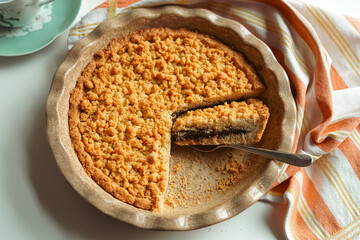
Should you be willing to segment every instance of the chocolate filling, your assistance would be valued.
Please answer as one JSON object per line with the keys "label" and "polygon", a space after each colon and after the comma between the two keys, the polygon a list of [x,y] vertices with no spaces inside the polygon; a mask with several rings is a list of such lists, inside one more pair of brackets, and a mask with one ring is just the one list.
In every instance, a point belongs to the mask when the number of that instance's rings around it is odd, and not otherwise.
{"label": "chocolate filling", "polygon": [[197,140],[210,138],[215,137],[222,138],[226,136],[231,134],[242,135],[249,133],[251,131],[244,129],[229,129],[221,131],[215,131],[208,129],[198,129],[196,130],[180,131],[174,134],[172,134],[173,141],[192,140]]}

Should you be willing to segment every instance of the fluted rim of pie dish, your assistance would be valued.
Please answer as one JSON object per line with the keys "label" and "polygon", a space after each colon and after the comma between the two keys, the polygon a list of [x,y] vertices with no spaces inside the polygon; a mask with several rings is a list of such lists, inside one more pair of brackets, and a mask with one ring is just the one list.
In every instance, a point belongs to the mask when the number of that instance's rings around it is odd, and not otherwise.
{"label": "fluted rim of pie dish", "polygon": [[[90,34],[76,44],[55,73],[47,101],[46,108],[48,140],[59,169],[73,188],[90,203],[101,211],[117,219],[141,228],[159,230],[191,230],[211,225],[235,216],[250,206],[262,197],[270,188],[287,166],[286,164],[271,160],[268,165],[260,180],[245,192],[234,196],[227,202],[212,209],[199,213],[177,214],[173,215],[168,213],[156,213],[140,209],[124,203],[110,195],[101,188],[86,174],[71,145],[68,129],[67,115],[68,109],[69,93],[75,85],[74,81],[70,82],[70,77],[77,79],[82,69],[78,66],[85,66],[95,52],[106,46],[111,39],[106,39],[105,43],[99,43],[103,34],[116,28],[121,28],[125,31],[132,22],[137,21],[141,23],[141,19],[155,19],[165,15],[175,15],[185,19],[196,18],[205,19],[211,25],[228,29],[235,32],[245,44],[255,48],[259,51],[267,68],[277,77],[279,97],[284,101],[284,116],[282,124],[283,138],[277,149],[290,152],[292,148],[295,129],[295,104],[291,93],[289,81],[285,72],[272,53],[268,46],[252,34],[241,24],[235,21],[224,18],[208,10],[199,8],[193,9],[170,5],[156,8],[140,8],[129,11],[101,24]],[[96,45],[97,50],[92,49]]]}

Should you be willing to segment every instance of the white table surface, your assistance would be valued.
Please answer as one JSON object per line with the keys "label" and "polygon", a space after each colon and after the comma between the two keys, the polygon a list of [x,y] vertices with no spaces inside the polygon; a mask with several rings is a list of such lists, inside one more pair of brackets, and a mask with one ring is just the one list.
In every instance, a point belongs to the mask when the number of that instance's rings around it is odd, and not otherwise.
{"label": "white table surface", "polygon": [[[126,239],[173,239],[284,239],[282,228],[282,220],[285,213],[285,206],[272,204],[265,202],[258,202],[237,216],[224,222],[197,230],[185,232],[152,231],[139,229],[114,219],[100,212],[82,199],[72,188],[58,170],[47,141],[45,129],[45,117],[44,108],[53,75],[67,54],[66,47],[68,30],[47,47],[33,54],[16,57],[0,57],[0,239]],[[318,0],[311,2],[331,10],[336,11],[360,18],[360,0]],[[79,19],[104,0],[83,0],[81,8],[77,19]]]}

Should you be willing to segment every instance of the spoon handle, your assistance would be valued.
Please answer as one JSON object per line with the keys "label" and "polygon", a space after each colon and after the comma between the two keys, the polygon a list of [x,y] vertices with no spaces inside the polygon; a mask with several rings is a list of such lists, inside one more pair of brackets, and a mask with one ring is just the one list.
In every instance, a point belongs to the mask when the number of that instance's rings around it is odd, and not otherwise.
{"label": "spoon handle", "polygon": [[272,159],[278,160],[285,163],[296,166],[301,167],[303,167],[311,165],[313,161],[313,159],[310,155],[304,154],[298,154],[282,152],[252,147],[243,145],[239,145],[233,144],[235,145],[221,145],[217,146],[220,148],[226,147],[244,150],[252,153]]}

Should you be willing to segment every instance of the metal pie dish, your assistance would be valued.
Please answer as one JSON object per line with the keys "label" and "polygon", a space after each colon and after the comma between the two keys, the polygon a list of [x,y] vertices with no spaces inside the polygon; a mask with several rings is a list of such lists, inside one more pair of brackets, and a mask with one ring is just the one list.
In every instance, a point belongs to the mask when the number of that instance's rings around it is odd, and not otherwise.
{"label": "metal pie dish", "polygon": [[[86,200],[101,211],[117,219],[141,228],[161,230],[190,230],[212,225],[235,216],[259,200],[271,187],[285,169],[286,164],[272,160],[259,157],[252,157],[238,183],[222,191],[215,191],[210,198],[198,198],[197,204],[189,204],[156,212],[140,209],[125,203],[115,198],[100,187],[86,174],[72,147],[69,135],[68,116],[70,92],[74,87],[81,72],[93,57],[95,53],[107,46],[111,39],[120,37],[142,29],[158,27],[183,28],[212,36],[243,54],[254,66],[267,88],[260,98],[270,108],[270,118],[262,139],[256,146],[280,151],[291,152],[295,130],[295,105],[286,73],[277,61],[268,46],[252,34],[240,23],[219,16],[205,9],[191,9],[175,6],[165,6],[157,8],[143,8],[135,9],[120,15],[99,25],[93,32],[76,44],[55,73],[46,106],[47,130],[49,143],[59,168],[72,187]],[[185,172],[190,175],[199,177],[189,179],[194,194],[200,194],[202,185],[216,184],[216,180],[202,164],[211,165],[211,157],[207,155],[203,156],[204,161],[194,161],[188,157],[195,153],[185,147],[174,147],[170,161],[172,167],[175,161],[183,161],[183,169],[170,176],[170,180],[175,188],[181,185],[175,181]],[[228,153],[220,151],[219,156]],[[231,153],[240,156],[241,152]]]}

